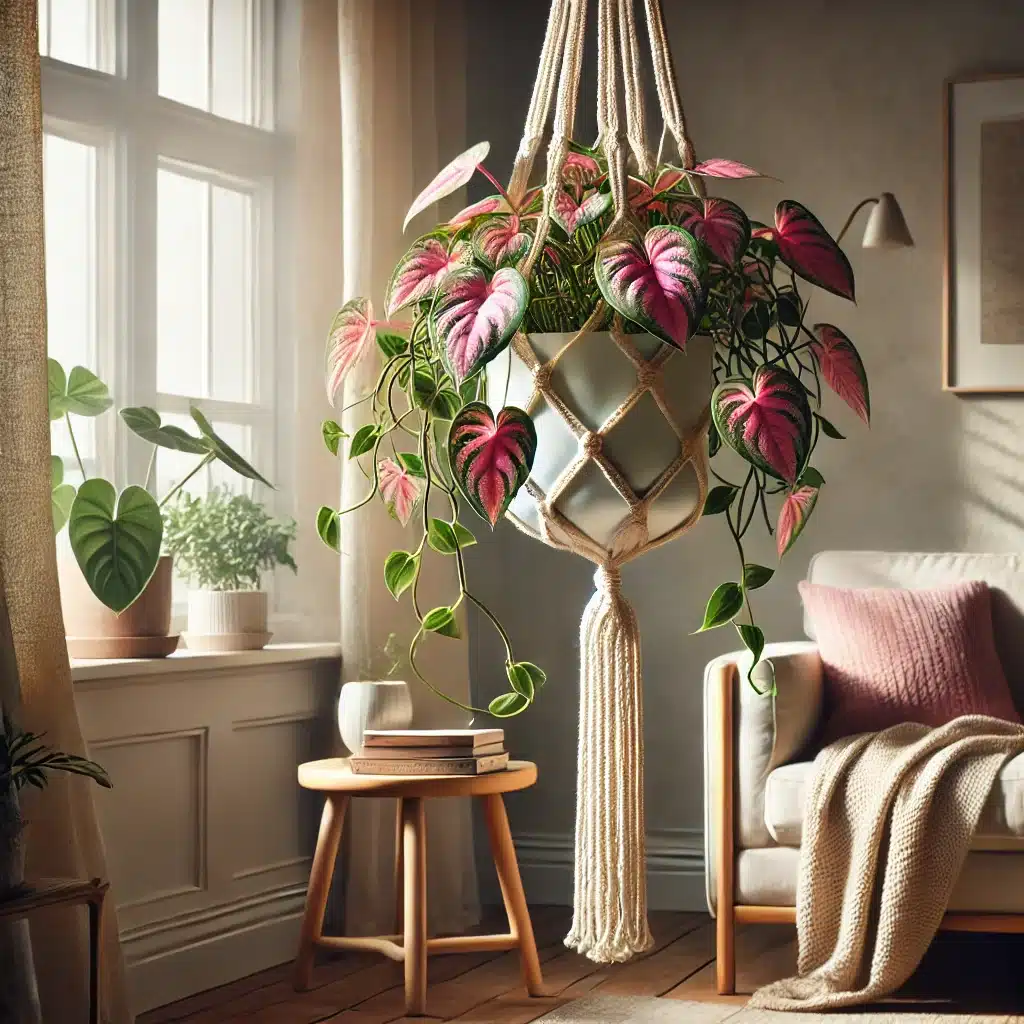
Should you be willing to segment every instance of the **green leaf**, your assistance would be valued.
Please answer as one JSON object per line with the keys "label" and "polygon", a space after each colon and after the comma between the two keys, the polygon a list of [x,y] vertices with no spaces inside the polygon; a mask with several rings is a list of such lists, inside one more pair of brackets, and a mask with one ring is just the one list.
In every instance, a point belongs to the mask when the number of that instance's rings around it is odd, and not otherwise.
{"label": "green leaf", "polygon": [[377,344],[384,356],[388,358],[392,358],[405,352],[408,347],[408,340],[403,336],[394,332],[383,330],[377,330],[376,337]]}
{"label": "green leaf", "polygon": [[337,422],[331,419],[327,419],[323,421],[321,429],[324,442],[327,449],[333,456],[338,454],[339,445],[341,440],[348,437],[348,435]]}
{"label": "green leaf", "polygon": [[62,418],[67,410],[65,402],[66,386],[66,376],[62,366],[56,359],[48,356],[47,367],[49,417],[51,421]]}
{"label": "green leaf", "polygon": [[55,489],[63,483],[65,473],[63,459],[55,455],[51,455],[50,463],[51,467],[51,490]]}
{"label": "green leaf", "polygon": [[94,417],[106,411],[113,403],[106,385],[92,371],[80,366],[75,366],[67,377],[59,362],[49,357],[47,366],[49,417],[51,421],[70,413],[88,417]]}
{"label": "green leaf", "polygon": [[453,638],[459,638],[460,634],[453,610],[447,606],[439,606],[429,611],[423,618],[422,625],[424,630]]}
{"label": "green leaf", "polygon": [[779,292],[776,302],[776,315],[780,323],[787,327],[794,328],[798,327],[801,321],[801,306],[799,297],[795,291],[789,289]]}
{"label": "green leaf", "polygon": [[807,486],[815,488],[819,488],[825,484],[824,478],[817,470],[812,467],[808,466],[804,470],[800,477],[798,484],[800,486]]}
{"label": "green leaf", "polygon": [[206,441],[209,449],[223,464],[245,478],[256,480],[273,489],[273,485],[265,478],[240,455],[215,433],[210,423],[198,408],[193,406],[190,410],[193,419]]}
{"label": "green leaf", "polygon": [[421,478],[426,478],[426,473],[423,462],[420,456],[412,453],[402,452],[398,454],[398,459],[402,466],[411,476]]}
{"label": "green leaf", "polygon": [[760,301],[753,304],[743,317],[741,323],[741,329],[746,338],[757,341],[764,338],[770,328],[770,311],[767,303]]}
{"label": "green leaf", "polygon": [[455,520],[451,525],[460,547],[464,549],[477,543],[477,541],[473,533]]}
{"label": "green leaf", "polygon": [[705,516],[723,513],[728,510],[734,500],[739,489],[731,485],[721,485],[713,488],[707,495],[702,514]]}
{"label": "green leaf", "polygon": [[754,563],[749,563],[744,565],[743,570],[743,585],[746,590],[755,590],[767,584],[774,574],[774,570],[770,568]]}
{"label": "green leaf", "polygon": [[736,624],[736,628],[744,644],[753,653],[753,665],[756,665],[760,659],[765,643],[763,632],[758,626],[749,624]]}
{"label": "green leaf", "polygon": [[72,550],[91,590],[108,607],[118,614],[130,606],[141,594],[156,568],[160,553],[163,530],[161,512],[154,498],[140,486],[128,486],[118,497],[111,483],[98,477],[83,482],[71,507],[68,530]]}
{"label": "green leaf", "polygon": [[447,555],[454,554],[457,548],[455,532],[451,524],[437,518],[432,518],[428,525],[428,543],[431,548],[441,554]]}
{"label": "green leaf", "polygon": [[437,417],[450,420],[454,418],[460,410],[463,404],[459,395],[454,391],[448,388],[442,388],[436,395],[430,406],[431,413]]}
{"label": "green leaf", "polygon": [[352,438],[349,449],[349,459],[356,458],[374,449],[378,438],[378,427],[374,424],[366,424],[358,429]]}
{"label": "green leaf", "polygon": [[720,585],[714,592],[709,600],[707,605],[703,624],[697,632],[701,632],[715,628],[730,622],[743,607],[744,597],[742,588],[736,582],[727,582]]}
{"label": "green leaf", "polygon": [[826,418],[815,411],[813,414],[818,421],[823,433],[830,438],[840,440],[846,440],[845,436]]}
{"label": "green leaf", "polygon": [[416,405],[421,408],[429,408],[433,403],[438,393],[438,385],[431,373],[420,367],[416,367],[413,377],[413,395]]}
{"label": "green leaf", "polygon": [[506,666],[506,673],[513,690],[525,697],[528,701],[532,701],[537,690],[541,689],[546,681],[546,673],[532,662],[516,662]]}
{"label": "green leaf", "polygon": [[474,401],[478,400],[480,383],[483,378],[481,373],[477,373],[463,382],[459,387],[459,395],[463,404],[467,404]]}
{"label": "green leaf", "polygon": [[321,539],[327,546],[340,553],[340,530],[339,515],[337,511],[327,506],[321,506],[318,511],[316,519],[317,532]]}
{"label": "green leaf", "polygon": [[709,454],[709,458],[713,458],[717,454],[721,447],[721,439],[717,429],[712,421],[709,426],[708,436]]}
{"label": "green leaf", "polygon": [[75,486],[63,482],[64,476],[64,467],[63,460],[58,456],[51,456],[51,510],[54,529],[54,535],[58,534],[67,522],[70,514],[70,510],[76,494]]}
{"label": "green leaf", "polygon": [[488,706],[488,710],[491,715],[498,718],[507,718],[516,716],[526,710],[530,703],[523,695],[515,692],[507,692],[493,699]]}
{"label": "green leaf", "polygon": [[194,437],[178,426],[162,424],[160,415],[153,409],[148,407],[129,407],[121,410],[120,414],[127,427],[148,442],[168,449],[205,456],[211,449],[209,444],[202,438]]}
{"label": "green leaf", "polygon": [[397,600],[413,583],[419,564],[419,556],[403,550],[397,550],[390,553],[385,562],[384,575],[387,588]]}

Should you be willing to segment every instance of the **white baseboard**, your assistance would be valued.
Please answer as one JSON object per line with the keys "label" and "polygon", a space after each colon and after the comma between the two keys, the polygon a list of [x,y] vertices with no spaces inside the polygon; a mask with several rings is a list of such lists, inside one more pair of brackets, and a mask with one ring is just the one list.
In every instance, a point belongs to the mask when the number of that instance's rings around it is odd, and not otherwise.
{"label": "white baseboard", "polygon": [[[703,911],[707,909],[705,892],[703,832],[699,829],[665,829],[650,831],[647,836],[647,869],[648,907],[653,910]],[[574,836],[570,833],[519,833],[513,836],[528,902],[539,904],[571,905],[573,900]],[[489,871],[483,873],[484,902],[500,902],[500,895]]]}

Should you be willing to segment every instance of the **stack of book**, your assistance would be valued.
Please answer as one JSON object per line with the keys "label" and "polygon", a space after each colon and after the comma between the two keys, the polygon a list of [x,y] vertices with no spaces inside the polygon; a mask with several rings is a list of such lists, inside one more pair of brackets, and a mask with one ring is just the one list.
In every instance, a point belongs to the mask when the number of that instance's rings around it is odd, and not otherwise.
{"label": "stack of book", "polygon": [[389,775],[474,775],[503,770],[508,766],[509,755],[504,748],[504,733],[502,729],[457,729],[453,730],[365,730],[362,752],[348,759],[351,769],[355,774]]}

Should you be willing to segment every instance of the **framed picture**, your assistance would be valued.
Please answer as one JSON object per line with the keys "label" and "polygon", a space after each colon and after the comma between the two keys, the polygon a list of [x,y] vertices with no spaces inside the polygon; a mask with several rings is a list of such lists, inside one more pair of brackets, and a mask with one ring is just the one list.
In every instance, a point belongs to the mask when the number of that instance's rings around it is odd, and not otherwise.
{"label": "framed picture", "polygon": [[1024,73],[953,80],[946,84],[945,111],[945,223],[946,227],[943,389],[961,393],[1024,393]]}

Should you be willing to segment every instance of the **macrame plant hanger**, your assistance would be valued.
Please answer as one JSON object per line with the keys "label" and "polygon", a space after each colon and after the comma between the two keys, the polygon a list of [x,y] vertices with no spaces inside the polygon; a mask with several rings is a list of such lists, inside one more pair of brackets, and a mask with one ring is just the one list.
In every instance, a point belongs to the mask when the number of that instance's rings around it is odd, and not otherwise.
{"label": "macrame plant hanger", "polygon": [[[541,360],[525,333],[516,334],[512,350],[534,375],[528,413],[548,402],[578,439],[578,454],[545,493],[532,479],[525,484],[540,513],[540,535],[513,515],[516,526],[552,546],[582,555],[596,564],[595,591],[580,621],[581,674],[576,825],[574,919],[566,944],[598,962],[622,961],[652,946],[646,906],[643,723],[639,631],[634,611],[620,591],[620,565],[682,533],[699,519],[707,487],[706,436],[710,417],[706,408],[696,425],[679,426],[666,399],[663,371],[668,360],[687,357],[666,344],[650,359],[640,352],[616,316],[610,335],[636,371],[636,386],[600,429],[590,432],[552,386],[552,369],[570,347],[605,321],[606,308],[600,302],[588,321],[551,360]],[[531,247],[518,268],[528,278],[546,241],[574,126],[584,45],[587,0],[552,0],[538,72],[508,192],[514,206],[523,199],[554,101],[554,118],[548,151],[543,205]],[[646,136],[639,51],[633,0],[598,0],[598,61],[597,102],[598,144],[606,159],[614,213],[606,238],[636,232],[628,195],[627,145],[641,177],[651,180],[658,163]],[[649,392],[679,439],[679,453],[641,498],[602,451],[604,436]],[[623,499],[626,513],[609,546],[594,541],[554,506],[559,497],[584,468],[595,464]],[[674,140],[684,171],[695,167],[695,154],[685,127],[659,0],[644,0],[655,82],[664,132]],[[692,469],[699,491],[694,511],[670,530],[650,539],[647,511],[678,473]],[[694,193],[705,194],[699,177],[687,175]],[[620,129],[619,98],[625,111],[625,133]]]}

